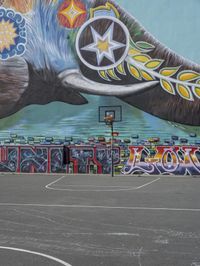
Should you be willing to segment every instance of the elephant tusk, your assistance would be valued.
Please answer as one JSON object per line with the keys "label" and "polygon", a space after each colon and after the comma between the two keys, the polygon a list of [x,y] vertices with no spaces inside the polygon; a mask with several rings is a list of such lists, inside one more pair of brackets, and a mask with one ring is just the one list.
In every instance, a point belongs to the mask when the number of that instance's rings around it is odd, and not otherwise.
{"label": "elephant tusk", "polygon": [[90,94],[108,96],[115,96],[117,97],[122,96],[126,96],[140,93],[145,91],[156,86],[159,82],[160,81],[152,81],[142,82],[134,84],[124,85],[117,85],[103,84],[92,81],[84,77],[80,72],[81,71],[74,69],[76,70],[67,70],[59,74],[59,79],[61,79],[63,85],[68,87],[69,86],[78,91],[79,92]]}

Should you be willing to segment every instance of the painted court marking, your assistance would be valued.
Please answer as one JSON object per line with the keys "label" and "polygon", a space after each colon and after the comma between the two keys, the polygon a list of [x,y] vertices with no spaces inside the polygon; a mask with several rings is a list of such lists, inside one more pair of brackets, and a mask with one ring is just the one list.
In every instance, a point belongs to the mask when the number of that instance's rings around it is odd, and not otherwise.
{"label": "painted court marking", "polygon": [[90,187],[92,189],[85,189],[67,188],[56,188],[51,186],[54,185],[66,177],[67,176],[63,176],[50,183],[45,186],[46,189],[58,191],[85,191],[102,192],[102,191],[107,192],[124,191],[137,190],[147,186],[161,179],[159,178],[157,178],[150,182],[149,182],[137,187],[123,186],[104,186],[86,185],[66,185],[69,187],[76,187],[81,188],[86,187],[86,188]]}
{"label": "painted court marking", "polygon": [[0,246],[0,249],[9,250],[21,252],[27,253],[35,255],[46,258],[52,261],[54,261],[60,264],[60,265],[69,266],[73,266],[71,265],[66,262],[63,262],[65,261],[59,259],[52,256],[41,253],[28,250],[16,248],[3,246]]}
{"label": "painted court marking", "polygon": [[171,211],[190,212],[200,212],[200,209],[198,208],[177,208],[157,207],[148,207],[126,206],[111,206],[91,205],[76,205],[48,204],[44,204],[24,203],[0,203],[0,206],[15,207],[38,207],[57,208],[69,208],[76,209],[80,208],[97,209],[102,209],[125,210],[137,210],[156,211]]}

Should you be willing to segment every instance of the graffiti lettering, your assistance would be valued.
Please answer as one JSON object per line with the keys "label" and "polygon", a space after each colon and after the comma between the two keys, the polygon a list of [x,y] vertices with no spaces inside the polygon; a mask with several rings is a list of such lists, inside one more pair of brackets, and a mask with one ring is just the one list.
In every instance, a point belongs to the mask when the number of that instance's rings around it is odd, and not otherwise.
{"label": "graffiti lettering", "polygon": [[[8,172],[31,173],[91,173],[95,172],[99,174],[110,173],[111,161],[111,155],[110,148],[100,147],[84,147],[70,146],[70,165],[63,165],[63,146],[47,146],[42,145],[38,146],[4,146],[0,147],[0,172]],[[120,148],[113,148],[113,162],[116,166],[120,161]]]}
{"label": "graffiti lettering", "polygon": [[[93,147],[91,146],[69,146],[70,150],[70,165],[63,165],[63,146],[51,146],[39,145],[37,146],[4,146],[0,147],[0,172],[38,173],[82,173],[87,174],[91,173],[104,174],[109,174],[111,171],[111,152],[110,148],[102,146]],[[120,158],[120,147],[113,147],[113,163],[115,166],[122,165],[122,174],[155,174],[192,175],[200,175],[200,148],[192,146],[158,146],[153,149],[145,146],[129,146],[130,157],[124,162],[123,158]]]}
{"label": "graffiti lettering", "polygon": [[200,173],[200,151],[199,147],[187,146],[160,146],[153,149],[148,148],[143,146],[130,146],[129,148],[130,152],[130,156],[127,162],[122,171],[122,173],[127,174],[141,173],[150,174],[162,174],[189,175],[196,175]]}

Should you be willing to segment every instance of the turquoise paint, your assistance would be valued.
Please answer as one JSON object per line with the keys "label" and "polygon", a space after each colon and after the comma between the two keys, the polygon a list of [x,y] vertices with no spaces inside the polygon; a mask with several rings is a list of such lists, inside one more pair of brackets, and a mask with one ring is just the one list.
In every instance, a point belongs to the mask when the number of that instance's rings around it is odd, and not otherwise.
{"label": "turquoise paint", "polygon": [[[102,134],[109,136],[109,129],[98,123],[98,105],[109,105],[121,104],[123,107],[123,122],[115,125],[117,129],[122,137],[127,137],[133,134],[139,134],[141,138],[156,136],[160,136],[162,139],[167,138],[171,135],[176,134],[183,137],[187,137],[189,132],[198,131],[197,128],[179,126],[178,128],[173,125],[159,119],[134,108],[114,98],[106,97],[86,96],[90,102],[88,105],[80,106],[74,106],[58,102],[49,104],[45,106],[39,106],[35,105],[25,108],[13,116],[0,120],[0,136],[6,136],[10,133],[14,133],[22,135],[46,135],[69,136],[85,137]],[[163,1],[154,0],[150,1],[146,0],[118,0],[117,2],[137,18],[147,30],[151,32],[157,39],[176,52],[200,64],[199,34],[200,16],[199,18],[200,2],[197,0],[179,0],[175,1],[171,0],[161,0]]]}

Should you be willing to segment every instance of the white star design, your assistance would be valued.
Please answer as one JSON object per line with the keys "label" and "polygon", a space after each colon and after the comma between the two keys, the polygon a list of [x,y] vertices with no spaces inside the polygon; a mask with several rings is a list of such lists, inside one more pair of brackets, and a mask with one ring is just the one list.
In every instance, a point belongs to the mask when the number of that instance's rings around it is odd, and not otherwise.
{"label": "white star design", "polygon": [[111,61],[113,63],[115,63],[116,62],[114,52],[116,50],[126,46],[125,44],[117,42],[118,41],[113,40],[114,25],[114,21],[102,37],[92,26],[90,26],[92,34],[93,40],[94,42],[86,46],[81,48],[81,50],[89,51],[91,52],[95,52],[96,54],[98,65],[100,66],[101,63],[104,58],[104,57]]}

